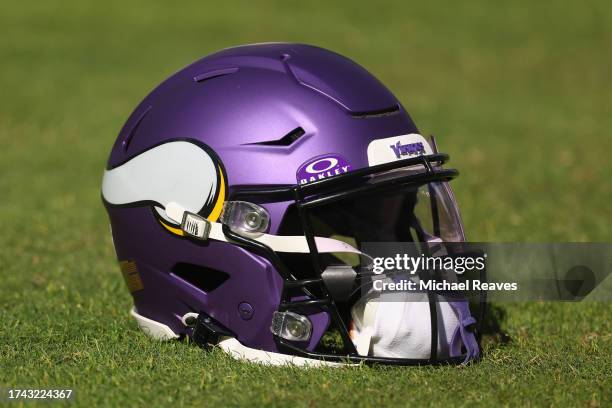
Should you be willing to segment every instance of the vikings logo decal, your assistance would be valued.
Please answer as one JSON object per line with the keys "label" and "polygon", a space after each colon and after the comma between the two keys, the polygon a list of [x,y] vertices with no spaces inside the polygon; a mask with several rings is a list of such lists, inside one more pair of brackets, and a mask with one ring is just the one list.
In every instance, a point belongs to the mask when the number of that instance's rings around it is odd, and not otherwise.
{"label": "vikings logo decal", "polygon": [[167,217],[164,208],[170,202],[178,202],[188,211],[200,214],[212,222],[217,221],[221,213],[227,192],[227,179],[223,165],[213,150],[202,143],[182,140],[164,143],[143,152],[120,165],[105,171],[102,189],[103,199],[110,204],[120,206],[153,205],[160,223],[169,231],[178,235],[183,235],[182,229]]}
{"label": "vikings logo decal", "polygon": [[367,153],[369,166],[373,166],[421,155],[428,155],[433,154],[433,150],[425,138],[419,134],[414,133],[410,134],[402,135],[386,138],[373,140],[368,144]]}

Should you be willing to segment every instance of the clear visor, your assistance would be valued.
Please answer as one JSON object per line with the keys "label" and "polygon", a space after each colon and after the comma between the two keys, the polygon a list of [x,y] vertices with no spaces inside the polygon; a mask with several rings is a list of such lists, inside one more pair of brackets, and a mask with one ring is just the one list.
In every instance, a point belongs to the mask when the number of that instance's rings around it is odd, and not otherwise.
{"label": "clear visor", "polygon": [[[453,193],[447,182],[432,182],[418,186],[404,186],[391,192],[366,194],[316,207],[308,213],[315,236],[332,238],[343,241],[361,250],[364,242],[465,242],[464,230]],[[333,254],[333,256],[353,266],[357,266],[360,262],[359,256],[352,254]],[[334,263],[328,259],[326,263]]]}

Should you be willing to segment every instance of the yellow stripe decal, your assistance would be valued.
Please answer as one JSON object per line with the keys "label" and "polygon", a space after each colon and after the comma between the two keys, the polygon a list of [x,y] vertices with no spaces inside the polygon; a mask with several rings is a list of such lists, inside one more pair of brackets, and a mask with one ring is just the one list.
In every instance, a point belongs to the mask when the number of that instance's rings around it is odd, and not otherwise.
{"label": "yellow stripe decal", "polygon": [[179,228],[174,227],[167,224],[163,221],[160,218],[159,220],[160,224],[164,227],[169,231],[175,234],[180,236],[184,236],[184,232]]}
{"label": "yellow stripe decal", "polygon": [[217,200],[213,209],[210,214],[207,218],[209,221],[213,222],[217,221],[220,216],[223,206],[225,199],[225,182],[223,172],[219,165],[220,182],[220,186],[219,193]]}

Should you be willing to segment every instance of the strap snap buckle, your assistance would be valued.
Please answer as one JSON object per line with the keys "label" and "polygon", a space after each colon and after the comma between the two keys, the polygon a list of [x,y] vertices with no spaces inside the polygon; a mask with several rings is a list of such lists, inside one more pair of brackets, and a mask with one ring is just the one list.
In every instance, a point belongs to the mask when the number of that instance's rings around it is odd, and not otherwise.
{"label": "strap snap buckle", "polygon": [[187,236],[201,240],[207,240],[209,236],[211,228],[211,224],[209,221],[197,214],[186,211],[183,214],[181,225],[181,229]]}

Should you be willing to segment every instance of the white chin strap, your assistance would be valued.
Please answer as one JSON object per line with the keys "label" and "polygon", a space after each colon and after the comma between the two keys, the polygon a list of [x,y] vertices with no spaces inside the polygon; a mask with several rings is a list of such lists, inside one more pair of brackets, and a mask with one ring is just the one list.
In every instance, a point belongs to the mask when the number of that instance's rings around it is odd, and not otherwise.
{"label": "white chin strap", "polygon": [[[371,293],[358,301],[351,310],[354,324],[350,334],[359,354],[366,356],[419,359],[429,359],[431,352],[431,328],[429,304],[426,294],[401,292],[395,293]],[[438,358],[442,359],[450,357],[453,353],[449,350],[453,335],[459,326],[459,317],[448,302],[437,302],[438,322]]]}
{"label": "white chin strap", "polygon": [[[195,236],[200,235],[191,233],[197,230],[199,232],[210,226],[209,230],[206,237],[199,239],[211,239],[219,241],[229,242],[222,229],[223,223],[211,222],[200,217],[195,214],[187,212],[184,207],[175,202],[170,202],[165,207],[166,214],[171,220],[180,225],[182,229],[190,235]],[[277,252],[298,253],[311,253],[305,236],[282,236],[267,234],[261,234],[260,236],[250,238],[265,245]],[[319,253],[352,253],[364,255],[361,251],[346,243],[335,239],[322,237],[315,237],[314,240]],[[188,217],[192,217],[191,221]]]}

